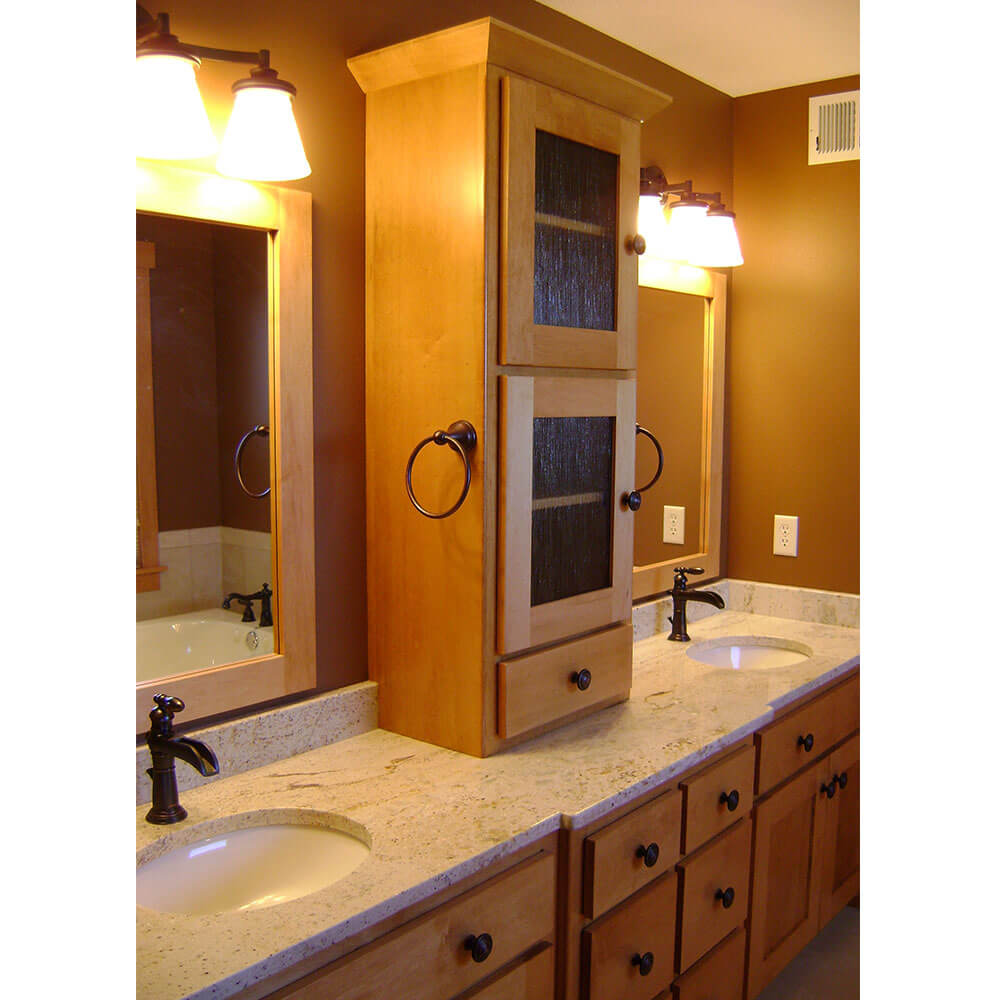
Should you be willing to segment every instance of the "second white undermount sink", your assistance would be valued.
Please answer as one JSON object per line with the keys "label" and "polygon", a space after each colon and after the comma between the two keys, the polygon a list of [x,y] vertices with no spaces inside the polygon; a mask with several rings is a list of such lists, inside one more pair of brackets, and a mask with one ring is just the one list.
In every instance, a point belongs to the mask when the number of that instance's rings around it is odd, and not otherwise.
{"label": "second white undermount sink", "polygon": [[760,636],[745,636],[707,640],[694,645],[686,651],[690,658],[715,667],[752,672],[786,667],[803,661],[812,655],[812,650],[804,644],[793,640]]}
{"label": "second white undermount sink", "polygon": [[271,906],[304,896],[334,883],[356,869],[371,853],[360,827],[357,834],[329,825],[316,825],[300,822],[269,822],[225,830],[179,846],[140,865],[137,871],[137,904],[156,911],[194,915],[249,910]]}

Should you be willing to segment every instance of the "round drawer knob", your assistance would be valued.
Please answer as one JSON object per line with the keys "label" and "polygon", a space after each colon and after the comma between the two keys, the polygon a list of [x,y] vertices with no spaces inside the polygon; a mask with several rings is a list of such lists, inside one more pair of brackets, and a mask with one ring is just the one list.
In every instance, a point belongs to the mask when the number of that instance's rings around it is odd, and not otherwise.
{"label": "round drawer knob", "polygon": [[635,234],[637,235],[626,238],[626,249],[638,255],[643,255],[647,247],[647,243],[644,237],[640,234]]}
{"label": "round drawer knob", "polygon": [[836,792],[838,785],[836,777],[834,777],[828,785],[822,784],[820,787],[821,793],[825,794],[828,799],[832,799]]}
{"label": "round drawer knob", "polygon": [[813,749],[814,743],[814,737],[812,733],[809,733],[805,736],[799,736],[797,743],[797,745],[803,747],[808,754]]}
{"label": "round drawer knob", "polygon": [[473,961],[480,963],[484,962],[491,954],[493,947],[493,939],[488,933],[484,933],[477,936],[471,935],[465,940],[465,948],[471,952]]}
{"label": "round drawer knob", "polygon": [[739,794],[738,790],[734,789],[727,793],[723,792],[720,797],[720,804],[724,804],[730,812],[735,811],[739,803]]}
{"label": "round drawer knob", "polygon": [[652,952],[647,952],[641,955],[637,954],[632,956],[631,963],[634,966],[638,966],[639,972],[641,976],[646,976],[651,972],[654,962],[654,956]]}
{"label": "round drawer knob", "polygon": [[728,887],[724,890],[720,889],[716,890],[715,898],[722,901],[723,908],[727,909],[731,907],[734,901],[735,895],[735,891],[733,887]]}
{"label": "round drawer knob", "polygon": [[645,867],[650,868],[657,864],[659,853],[659,848],[657,843],[651,842],[648,846],[640,845],[636,852],[636,856],[642,859]]}
{"label": "round drawer knob", "polygon": [[848,781],[848,777],[847,772],[843,772],[838,776],[836,776],[836,780],[840,788],[842,789],[846,787]]}
{"label": "round drawer knob", "polygon": [[573,672],[570,676],[570,681],[575,684],[580,691],[586,691],[591,684],[592,680],[591,672],[587,669]]}

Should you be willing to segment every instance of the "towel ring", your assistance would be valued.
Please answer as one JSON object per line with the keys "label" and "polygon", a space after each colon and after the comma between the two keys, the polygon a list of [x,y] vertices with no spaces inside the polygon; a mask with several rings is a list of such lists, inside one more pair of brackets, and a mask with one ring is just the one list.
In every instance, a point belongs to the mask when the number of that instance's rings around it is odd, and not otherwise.
{"label": "towel ring", "polygon": [[247,495],[252,498],[265,498],[270,492],[270,486],[259,492],[251,491],[244,482],[241,469],[241,461],[243,449],[248,440],[253,436],[258,435],[265,437],[269,437],[269,429],[267,425],[256,425],[242,437],[237,446],[235,454],[235,470],[237,479],[240,486]]}
{"label": "towel ring", "polygon": [[653,443],[657,453],[658,463],[657,469],[652,479],[644,486],[625,494],[622,499],[623,505],[634,512],[638,510],[641,505],[641,494],[651,488],[659,479],[663,469],[663,454],[661,446],[654,435],[640,425],[636,423],[636,433],[637,437],[641,434],[647,436]]}
{"label": "towel ring", "polygon": [[[452,515],[461,507],[469,492],[472,476],[470,454],[476,445],[477,439],[475,429],[468,421],[460,420],[451,424],[446,431],[438,430],[418,443],[411,454],[406,466],[405,480],[408,497],[418,512],[431,519],[442,519]],[[412,467],[417,456],[422,449],[431,442],[441,446],[448,445],[462,457],[465,469],[465,481],[460,497],[454,505],[443,513],[433,513],[425,509],[416,499],[412,487]]]}

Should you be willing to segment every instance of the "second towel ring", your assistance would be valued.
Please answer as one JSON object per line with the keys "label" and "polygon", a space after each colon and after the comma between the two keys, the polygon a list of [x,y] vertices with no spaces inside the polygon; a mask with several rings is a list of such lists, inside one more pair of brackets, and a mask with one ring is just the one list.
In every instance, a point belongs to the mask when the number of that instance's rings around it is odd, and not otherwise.
{"label": "second towel ring", "polygon": [[270,492],[270,486],[259,492],[251,491],[244,482],[241,469],[241,461],[243,449],[246,443],[252,436],[259,435],[265,437],[269,437],[269,429],[267,425],[256,425],[242,437],[237,446],[234,460],[236,476],[240,486],[247,495],[252,498],[265,498]]}
{"label": "second towel ring", "polygon": [[[408,497],[418,512],[431,519],[443,519],[453,514],[461,507],[467,496],[470,488],[472,475],[470,453],[475,448],[477,441],[476,432],[472,424],[464,420],[459,420],[451,424],[446,431],[438,430],[418,443],[411,454],[406,466],[405,481]],[[444,513],[434,513],[425,509],[416,499],[412,487],[412,467],[417,456],[422,449],[431,442],[441,446],[448,445],[462,457],[465,469],[465,482],[460,496],[455,504]]]}
{"label": "second towel ring", "polygon": [[641,494],[651,488],[659,479],[663,469],[663,454],[661,446],[655,436],[649,431],[637,423],[636,428],[637,437],[641,434],[647,436],[653,443],[657,453],[658,463],[656,472],[649,483],[624,495],[622,499],[623,505],[632,511],[637,511],[641,505]]}

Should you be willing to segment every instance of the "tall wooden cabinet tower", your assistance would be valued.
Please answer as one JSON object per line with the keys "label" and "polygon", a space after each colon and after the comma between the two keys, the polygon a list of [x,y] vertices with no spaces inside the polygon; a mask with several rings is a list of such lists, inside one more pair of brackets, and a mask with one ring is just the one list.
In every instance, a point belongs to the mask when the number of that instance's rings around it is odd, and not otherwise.
{"label": "tall wooden cabinet tower", "polygon": [[624,500],[634,483],[637,267],[633,244],[638,204],[639,123],[667,106],[670,97],[490,18],[352,58],[348,66],[366,94],[366,388],[369,674],[378,684],[381,727],[481,757],[627,697],[631,682],[632,514]]}

